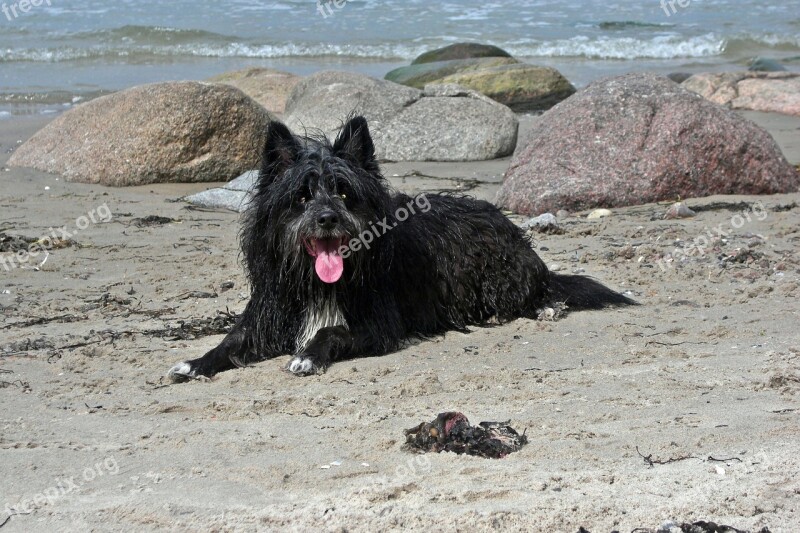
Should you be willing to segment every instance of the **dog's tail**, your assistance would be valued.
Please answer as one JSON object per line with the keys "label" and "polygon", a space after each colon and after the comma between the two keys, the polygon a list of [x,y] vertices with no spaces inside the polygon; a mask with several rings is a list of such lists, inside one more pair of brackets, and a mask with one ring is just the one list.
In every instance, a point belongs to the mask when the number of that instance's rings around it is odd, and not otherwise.
{"label": "dog's tail", "polygon": [[598,282],[588,277],[576,275],[565,275],[550,273],[550,297],[553,302],[564,302],[569,309],[600,309],[611,306],[632,305],[639,305],[636,301],[612,290]]}

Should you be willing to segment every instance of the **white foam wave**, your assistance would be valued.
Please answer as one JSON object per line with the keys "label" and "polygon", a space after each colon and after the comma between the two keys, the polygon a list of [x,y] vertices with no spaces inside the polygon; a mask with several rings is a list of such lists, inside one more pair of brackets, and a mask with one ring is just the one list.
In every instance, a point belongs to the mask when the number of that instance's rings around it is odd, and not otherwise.
{"label": "white foam wave", "polygon": [[[410,60],[431,49],[449,43],[440,38],[441,42],[392,42],[372,44],[301,43],[257,44],[242,42],[201,42],[127,46],[113,44],[79,47],[0,49],[0,62],[60,62],[98,58],[120,58],[132,60],[143,57],[233,57],[256,58],[311,57],[342,57]],[[523,40],[489,43],[498,45],[517,57],[582,57],[594,59],[653,59],[698,58],[723,55],[731,43],[741,42],[736,39],[726,39],[713,33],[687,38],[671,32],[647,38],[601,36],[592,38],[584,36],[549,41]],[[796,46],[800,39],[769,35],[749,36],[750,41],[771,46],[783,45]]]}
{"label": "white foam wave", "polygon": [[588,39],[582,35],[565,40],[512,45],[506,48],[512,55],[523,57],[583,57],[597,59],[664,59],[706,57],[719,55],[723,53],[726,41],[712,34],[686,39],[676,35],[662,35],[649,39],[641,39],[629,37]]}

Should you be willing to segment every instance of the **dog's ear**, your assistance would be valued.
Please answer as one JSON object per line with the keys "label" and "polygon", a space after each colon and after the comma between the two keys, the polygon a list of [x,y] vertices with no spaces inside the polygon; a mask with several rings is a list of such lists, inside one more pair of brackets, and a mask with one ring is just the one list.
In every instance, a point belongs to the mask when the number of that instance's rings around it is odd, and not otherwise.
{"label": "dog's ear", "polygon": [[375,160],[375,150],[373,141],[369,131],[367,120],[362,116],[357,116],[348,121],[342,128],[333,146],[333,153],[340,157],[351,160],[360,166],[370,171],[377,170],[377,164]]}
{"label": "dog's ear", "polygon": [[262,165],[260,178],[262,185],[266,185],[282,174],[292,165],[296,162],[300,147],[299,143],[289,129],[283,123],[276,121],[271,121],[268,128],[265,146],[262,157]]}

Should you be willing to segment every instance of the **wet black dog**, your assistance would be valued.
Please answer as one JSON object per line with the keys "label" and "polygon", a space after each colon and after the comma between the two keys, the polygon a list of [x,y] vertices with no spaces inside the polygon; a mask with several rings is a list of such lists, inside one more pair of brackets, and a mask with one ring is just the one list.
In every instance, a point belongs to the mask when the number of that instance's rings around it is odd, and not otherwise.
{"label": "wet black dog", "polygon": [[540,309],[559,301],[571,309],[591,309],[635,303],[589,278],[550,273],[520,229],[488,202],[446,194],[421,195],[414,198],[391,191],[381,174],[366,120],[358,116],[345,124],[333,145],[324,138],[295,137],[282,123],[274,122],[269,126],[260,177],[243,226],[241,244],[251,287],[251,299],[235,328],[219,345],[203,357],[176,365],[168,373],[176,380],[213,374],[283,354],[295,354],[287,369],[299,375],[322,372],[336,359],[384,354],[399,349],[407,340],[438,335],[450,330],[467,331],[467,326],[537,316]]}

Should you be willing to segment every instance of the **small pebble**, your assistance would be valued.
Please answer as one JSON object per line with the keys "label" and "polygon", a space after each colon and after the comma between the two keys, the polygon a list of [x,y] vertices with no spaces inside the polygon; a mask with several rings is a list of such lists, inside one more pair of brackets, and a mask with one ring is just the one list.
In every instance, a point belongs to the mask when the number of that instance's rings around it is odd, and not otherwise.
{"label": "small pebble", "polygon": [[682,202],[677,202],[670,207],[665,214],[663,218],[666,219],[670,219],[687,218],[695,216],[697,214],[689,208]]}
{"label": "small pebble", "polygon": [[657,533],[672,533],[676,531],[681,532],[682,530],[675,521],[664,521],[660,526],[657,531]]}
{"label": "small pebble", "polygon": [[558,226],[556,218],[552,213],[546,213],[530,219],[522,224],[522,228],[526,230],[532,228],[541,231],[557,228]]}
{"label": "small pebble", "polygon": [[547,308],[543,309],[539,315],[540,320],[554,320],[556,314],[555,309],[551,308]]}
{"label": "small pebble", "polygon": [[598,219],[611,216],[612,212],[607,209],[596,209],[590,213],[587,217],[587,219]]}

